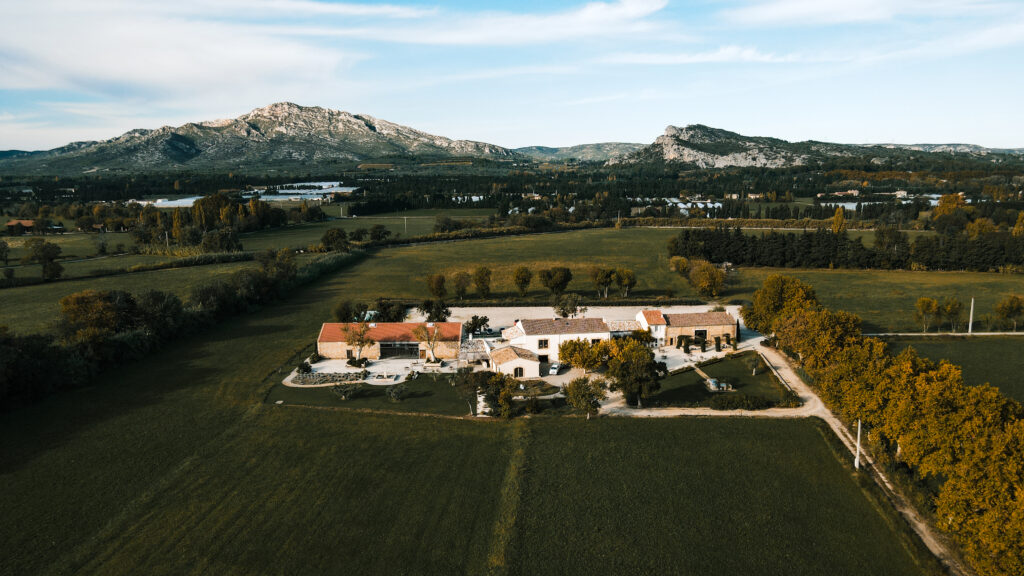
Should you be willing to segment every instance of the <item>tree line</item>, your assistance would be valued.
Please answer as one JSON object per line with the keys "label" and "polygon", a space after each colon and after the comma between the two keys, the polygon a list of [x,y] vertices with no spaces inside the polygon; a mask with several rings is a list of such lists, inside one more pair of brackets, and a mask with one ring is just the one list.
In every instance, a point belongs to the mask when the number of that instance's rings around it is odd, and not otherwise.
{"label": "tree line", "polygon": [[860,238],[851,239],[845,230],[838,233],[822,229],[811,232],[783,233],[772,231],[762,235],[747,235],[739,228],[716,228],[684,229],[669,241],[668,255],[751,266],[818,268],[865,268],[992,271],[1024,266],[1024,231],[1019,236],[1009,231],[995,231],[971,237],[966,234],[919,236],[911,244],[906,233],[892,228],[880,228],[875,231],[873,247],[866,247]]}
{"label": "tree line", "polygon": [[905,467],[923,479],[918,489],[933,490],[933,523],[956,538],[967,560],[982,576],[1010,576],[1024,573],[1024,479],[1024,407],[989,385],[966,386],[960,368],[946,361],[932,362],[910,348],[894,355],[883,341],[862,336],[859,317],[846,312],[829,310],[820,305],[812,287],[794,278],[774,274],[768,278],[742,313],[746,325],[765,334],[773,334],[778,347],[799,360],[825,404],[848,425],[859,419],[867,426],[868,440],[878,461],[896,468]]}
{"label": "tree line", "polygon": [[291,250],[267,251],[256,254],[259,267],[240,270],[227,279],[196,285],[184,301],[175,294],[156,290],[136,294],[119,290],[106,291],[86,290],[61,298],[56,333],[20,335],[0,326],[0,411],[35,402],[59,390],[82,386],[103,372],[120,365],[142,359],[172,341],[198,332],[227,318],[285,298],[299,285],[305,284],[324,274],[341,269],[361,259],[362,253],[324,255],[301,267],[296,266]]}

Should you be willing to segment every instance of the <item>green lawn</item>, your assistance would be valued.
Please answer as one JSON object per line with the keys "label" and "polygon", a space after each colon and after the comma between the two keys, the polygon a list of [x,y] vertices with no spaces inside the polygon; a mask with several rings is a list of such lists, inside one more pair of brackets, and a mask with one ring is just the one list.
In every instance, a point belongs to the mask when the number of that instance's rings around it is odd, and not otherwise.
{"label": "green lawn", "polygon": [[740,357],[728,358],[720,362],[705,366],[701,369],[712,377],[731,384],[737,392],[750,396],[759,396],[775,402],[780,402],[786,397],[786,391],[774,378],[763,362],[759,361],[759,373],[754,376],[747,363],[752,355],[748,354]]}
{"label": "green lawn", "polygon": [[608,419],[590,423],[548,418],[531,425],[519,511],[510,552],[512,574],[770,574],[805,575],[923,574],[915,547],[893,533],[893,513],[881,513],[889,504],[864,496],[847,461],[839,462],[822,436],[830,433],[822,423],[812,420],[687,419],[677,420]]}
{"label": "green lawn", "polygon": [[309,388],[299,388],[280,385],[273,387],[265,400],[270,404],[275,404],[280,401],[287,405],[296,405],[351,409],[378,410],[397,412],[412,412],[459,416],[469,414],[469,405],[457,395],[456,391],[450,384],[448,376],[430,375],[423,374],[414,380],[404,382],[408,388],[408,397],[401,402],[391,402],[386,395],[386,386],[377,386],[365,385],[360,393],[355,397],[345,401],[340,400],[329,387]]}
{"label": "green lawn", "polygon": [[502,550],[512,573],[616,572],[791,573],[917,574],[885,507],[866,497],[845,462],[832,453],[812,421],[642,420],[535,418],[505,422],[432,416],[366,413],[264,403],[269,391],[304,355],[335,300],[346,290],[353,272],[346,271],[300,290],[286,303],[268,307],[166,348],[145,361],[105,375],[97,385],[64,393],[0,418],[0,574],[313,574],[482,573],[489,554]]}
{"label": "green lawn", "polygon": [[1024,403],[1024,338],[1024,333],[1020,336],[955,338],[935,337],[903,338],[889,340],[895,353],[911,345],[921,355],[936,361],[944,359],[962,367],[964,380],[969,385],[989,383],[1001,389],[1003,393]]}
{"label": "green lawn", "polygon": [[[761,372],[753,376],[747,365],[749,353],[733,358],[729,358],[700,368],[710,376],[731,384],[736,392],[751,396],[759,396],[775,402],[785,399],[785,391],[773,378],[760,361]],[[713,397],[723,394],[730,394],[730,392],[710,392],[704,384],[704,379],[694,369],[669,375],[661,381],[661,387],[659,391],[646,400],[645,404],[655,406],[707,406]]]}

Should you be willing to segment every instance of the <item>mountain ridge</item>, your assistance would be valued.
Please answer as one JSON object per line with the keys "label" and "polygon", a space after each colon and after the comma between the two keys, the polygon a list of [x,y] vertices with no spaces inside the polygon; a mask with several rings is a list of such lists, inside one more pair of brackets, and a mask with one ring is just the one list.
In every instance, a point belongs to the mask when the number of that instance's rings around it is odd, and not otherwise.
{"label": "mountain ridge", "polygon": [[450,158],[461,157],[508,159],[516,156],[511,150],[491,144],[467,140],[455,140],[431,134],[367,115],[316,107],[307,107],[288,102],[281,102],[253,110],[236,118],[191,122],[178,126],[164,126],[154,129],[133,129],[108,140],[76,142],[52,150],[24,153],[0,154],[0,167],[35,172],[92,172],[101,170],[146,171],[185,169],[208,170],[245,168],[255,165],[276,167],[320,163],[348,163],[396,157]]}

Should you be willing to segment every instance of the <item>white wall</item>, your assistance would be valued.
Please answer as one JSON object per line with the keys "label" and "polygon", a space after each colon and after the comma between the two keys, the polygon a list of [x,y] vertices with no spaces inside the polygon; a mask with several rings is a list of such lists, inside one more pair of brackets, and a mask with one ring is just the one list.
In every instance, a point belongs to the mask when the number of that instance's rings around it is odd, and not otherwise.
{"label": "white wall", "polygon": [[500,365],[492,366],[492,369],[497,372],[514,376],[515,372],[515,368],[519,367],[523,368],[524,373],[523,378],[540,378],[540,364],[536,362],[521,358],[515,359]]}
{"label": "white wall", "polygon": [[[541,355],[547,355],[549,362],[560,361],[558,354],[558,350],[561,343],[565,341],[578,340],[584,340],[588,342],[595,340],[609,340],[611,336],[610,332],[599,332],[597,333],[569,334],[543,335],[528,335],[520,336],[510,341],[511,345],[527,349]],[[539,348],[538,344],[541,339],[548,339],[548,347],[543,349]]]}

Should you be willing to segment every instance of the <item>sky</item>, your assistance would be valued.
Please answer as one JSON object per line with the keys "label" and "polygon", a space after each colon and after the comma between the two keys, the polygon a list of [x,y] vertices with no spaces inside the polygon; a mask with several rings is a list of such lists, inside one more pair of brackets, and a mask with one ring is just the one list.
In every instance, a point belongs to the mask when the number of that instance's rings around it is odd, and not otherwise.
{"label": "sky", "polygon": [[232,117],[281,100],[366,114],[440,135],[516,147],[532,145],[563,146],[593,142],[651,142],[669,125],[704,124],[749,135],[851,143],[971,143],[994,147],[1024,147],[1024,0],[772,0],[436,1],[426,0],[365,3],[319,0],[0,0],[0,149],[50,149],[73,141],[110,139],[129,130]]}

